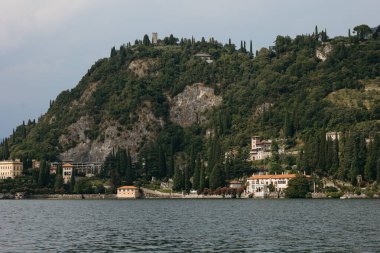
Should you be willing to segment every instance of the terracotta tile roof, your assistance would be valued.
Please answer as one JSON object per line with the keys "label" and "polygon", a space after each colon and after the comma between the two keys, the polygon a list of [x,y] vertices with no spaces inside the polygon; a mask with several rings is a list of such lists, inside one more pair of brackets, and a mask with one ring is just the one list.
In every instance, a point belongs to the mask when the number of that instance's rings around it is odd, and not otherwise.
{"label": "terracotta tile roof", "polygon": [[61,166],[63,167],[73,167],[73,165],[68,163],[66,163]]}
{"label": "terracotta tile roof", "polygon": [[118,189],[137,189],[137,187],[133,186],[122,186],[120,187],[116,188]]}
{"label": "terracotta tile roof", "polygon": [[242,182],[241,181],[233,180],[234,181],[229,181],[230,184],[242,184]]}
{"label": "terracotta tile roof", "polygon": [[[281,179],[294,178],[299,174],[278,174],[276,175],[254,175],[249,178],[250,179]],[[311,177],[307,175],[306,177]]]}

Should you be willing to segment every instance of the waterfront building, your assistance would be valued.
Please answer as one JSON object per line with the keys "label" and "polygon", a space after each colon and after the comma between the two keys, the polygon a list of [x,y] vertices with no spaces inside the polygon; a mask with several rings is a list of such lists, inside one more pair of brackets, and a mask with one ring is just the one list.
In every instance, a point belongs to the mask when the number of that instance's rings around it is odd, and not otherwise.
{"label": "waterfront building", "polygon": [[232,188],[238,188],[242,187],[243,183],[241,181],[235,180],[233,180],[229,182],[229,187]]}
{"label": "waterfront building", "polygon": [[9,178],[13,179],[16,177],[21,175],[23,170],[23,166],[22,162],[18,159],[14,160],[4,161],[0,161],[0,179],[5,179]]}
{"label": "waterfront building", "polygon": [[[263,174],[254,175],[247,179],[247,185],[246,194],[253,194],[254,197],[265,197],[269,195],[270,191],[270,186],[274,192],[281,193],[288,187],[289,180],[296,177],[299,174],[277,174],[273,175]],[[310,177],[309,175],[305,177]]]}
{"label": "waterfront building", "polygon": [[64,184],[66,184],[71,180],[71,176],[74,171],[73,169],[73,165],[69,163],[66,163],[62,165],[63,172],[63,176]]}
{"label": "waterfront building", "polygon": [[133,186],[122,186],[118,188],[117,189],[117,198],[124,198],[135,199],[140,197],[139,189],[137,187]]}

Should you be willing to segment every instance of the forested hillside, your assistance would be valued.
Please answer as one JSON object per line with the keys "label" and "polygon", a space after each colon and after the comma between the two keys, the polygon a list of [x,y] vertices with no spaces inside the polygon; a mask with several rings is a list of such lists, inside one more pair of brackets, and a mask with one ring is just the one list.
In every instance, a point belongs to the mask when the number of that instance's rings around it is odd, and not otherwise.
{"label": "forested hillside", "polygon": [[[354,27],[355,34],[349,33],[347,37],[329,38],[326,31],[318,31],[317,27],[308,34],[294,37],[276,36],[274,46],[252,52],[252,42],[241,41],[238,46],[230,42],[224,45],[213,39],[178,39],[172,35],[153,45],[148,36],[111,50],[110,57],[98,60],[89,70],[75,88],[62,92],[51,104],[49,111],[36,121],[30,121],[17,127],[12,135],[1,143],[0,157],[20,158],[26,163],[34,158],[55,161],[60,159],[105,160],[102,177],[113,177],[117,185],[123,180],[129,182],[141,178],[174,178],[175,189],[201,189],[209,187],[214,189],[224,184],[224,180],[251,174],[258,165],[247,161],[250,145],[250,137],[256,135],[283,141],[289,155],[276,155],[264,162],[272,172],[294,169],[296,164],[298,170],[355,182],[357,175],[361,175],[369,182],[380,178],[380,140],[378,136],[380,129],[380,51],[379,29],[372,31],[367,25]],[[325,140],[326,131],[338,131],[342,133],[340,141]],[[210,54],[210,61],[198,53]],[[225,152],[234,154],[225,159]]]}

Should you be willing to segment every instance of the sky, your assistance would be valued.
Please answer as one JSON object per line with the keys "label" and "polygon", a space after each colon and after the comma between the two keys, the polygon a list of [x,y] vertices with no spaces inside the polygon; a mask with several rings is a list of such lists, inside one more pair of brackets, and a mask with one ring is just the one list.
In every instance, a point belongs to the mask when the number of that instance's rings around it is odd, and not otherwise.
{"label": "sky", "polygon": [[36,119],[47,111],[50,100],[55,99],[60,92],[73,88],[96,60],[109,56],[111,48],[129,42],[133,43],[136,38],[142,39],[143,35],[158,31],[158,37],[162,38],[171,34],[177,37],[195,38],[199,40],[202,36],[206,38],[212,37],[221,42],[226,43],[230,37],[235,44],[240,45],[240,40],[253,41],[254,50],[273,45],[276,35],[288,35],[293,37],[299,34],[313,33],[316,24],[320,30],[326,28],[329,36],[347,35],[348,29],[360,24],[367,24],[371,27],[379,25],[380,1],[376,0],[313,0],[187,0],[14,0],[0,0],[0,139],[9,136],[14,128],[30,119]]}

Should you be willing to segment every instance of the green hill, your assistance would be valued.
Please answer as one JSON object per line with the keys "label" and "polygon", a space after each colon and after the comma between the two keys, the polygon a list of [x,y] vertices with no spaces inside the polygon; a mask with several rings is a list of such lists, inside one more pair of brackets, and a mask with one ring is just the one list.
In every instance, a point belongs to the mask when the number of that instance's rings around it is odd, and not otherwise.
{"label": "green hill", "polygon": [[[278,35],[273,46],[252,53],[244,41],[239,48],[230,43],[223,45],[212,38],[208,40],[178,39],[170,35],[153,46],[147,36],[133,45],[129,43],[117,49],[112,48],[110,57],[98,60],[90,69],[74,89],[64,91],[52,102],[48,111],[37,122],[30,121],[16,128],[13,135],[3,141],[0,155],[6,157],[32,159],[94,161],[112,160],[109,154],[119,148],[128,150],[135,164],[136,176],[174,177],[176,167],[182,168],[183,177],[192,177],[195,172],[197,156],[208,162],[204,174],[211,177],[214,165],[222,164],[224,153],[236,148],[238,155],[224,167],[226,179],[252,172],[251,164],[246,162],[251,136],[258,135],[269,138],[286,139],[286,149],[300,151],[300,156],[282,156],[277,163],[291,165],[298,164],[299,169],[350,179],[364,171],[367,155],[360,157],[358,171],[352,172],[352,159],[339,171],[342,166],[344,149],[348,149],[348,141],[356,132],[359,139],[373,138],[380,129],[380,95],[378,89],[380,73],[380,41],[375,34],[371,36],[330,38],[323,32],[318,34],[302,35],[293,38]],[[334,153],[324,137],[325,131],[340,131],[346,133],[345,143],[340,143],[338,164],[333,164]],[[371,175],[368,180],[376,179],[376,165]],[[346,154],[361,153],[353,147]],[[207,56],[198,53],[209,54],[211,61],[207,61]]]}

